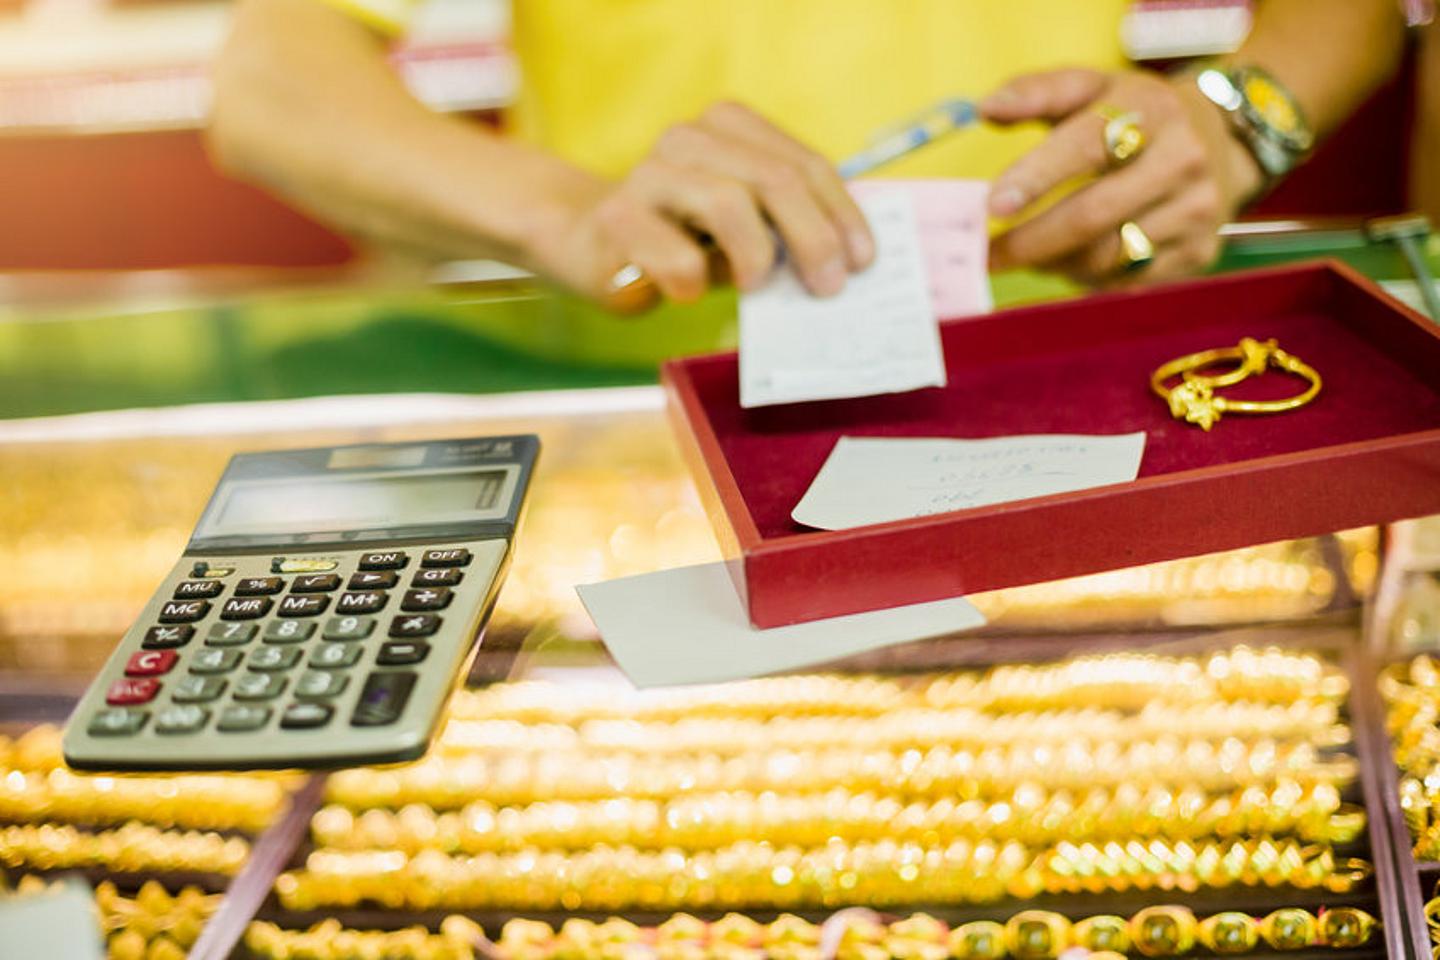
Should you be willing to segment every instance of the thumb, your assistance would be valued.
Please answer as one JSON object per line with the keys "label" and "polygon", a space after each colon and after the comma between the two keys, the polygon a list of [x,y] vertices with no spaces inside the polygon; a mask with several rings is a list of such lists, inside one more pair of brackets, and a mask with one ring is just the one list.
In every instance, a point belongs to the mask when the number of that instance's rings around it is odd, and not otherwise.
{"label": "thumb", "polygon": [[1041,120],[1052,123],[1065,118],[1091,103],[1101,95],[1110,78],[1100,71],[1075,68],[1022,75],[1011,80],[980,102],[979,111],[983,118],[998,124],[1005,125],[1032,120]]}

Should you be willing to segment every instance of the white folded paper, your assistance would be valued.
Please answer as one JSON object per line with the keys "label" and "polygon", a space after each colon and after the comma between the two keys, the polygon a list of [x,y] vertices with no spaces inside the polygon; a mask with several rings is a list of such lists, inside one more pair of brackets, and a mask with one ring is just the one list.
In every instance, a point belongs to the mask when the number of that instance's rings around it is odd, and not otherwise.
{"label": "white folded paper", "polygon": [[742,407],[884,394],[946,384],[946,374],[913,203],[908,193],[898,190],[864,195],[858,201],[869,222],[876,242],[877,259],[866,271],[850,276],[842,293],[826,298],[811,296],[788,266],[776,270],[765,286],[740,298],[740,390]]}
{"label": "white folded paper", "polygon": [[762,630],[752,627],[724,563],[710,563],[581,586],[576,589],[616,662],[638,688],[731,681],[807,667],[895,644],[946,635],[984,625],[985,619],[968,600],[957,598]]}
{"label": "white folded paper", "polygon": [[927,438],[841,438],[791,515],[800,524],[821,529],[838,530],[1067,492],[1135,480],[1143,456],[1145,433],[1118,435],[1033,435],[970,440]]}

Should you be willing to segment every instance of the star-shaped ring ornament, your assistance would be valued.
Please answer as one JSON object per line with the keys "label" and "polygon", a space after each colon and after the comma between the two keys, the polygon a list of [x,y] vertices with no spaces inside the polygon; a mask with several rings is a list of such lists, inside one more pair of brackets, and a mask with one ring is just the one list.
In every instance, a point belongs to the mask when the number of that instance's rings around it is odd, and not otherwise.
{"label": "star-shaped ring ornament", "polygon": [[[1321,377],[1312,367],[1280,348],[1274,339],[1261,341],[1246,336],[1235,347],[1219,348],[1186,355],[1162,365],[1151,376],[1152,390],[1165,401],[1172,417],[1200,427],[1208,433],[1225,413],[1270,414],[1287,412],[1307,405],[1319,394],[1322,384]],[[1306,380],[1309,388],[1298,395],[1278,400],[1237,400],[1220,395],[1217,390],[1237,384],[1253,376],[1262,376],[1271,369],[1291,374]],[[1232,361],[1234,368],[1222,373],[1205,374],[1201,371]],[[1172,387],[1166,384],[1178,376],[1181,382]]]}

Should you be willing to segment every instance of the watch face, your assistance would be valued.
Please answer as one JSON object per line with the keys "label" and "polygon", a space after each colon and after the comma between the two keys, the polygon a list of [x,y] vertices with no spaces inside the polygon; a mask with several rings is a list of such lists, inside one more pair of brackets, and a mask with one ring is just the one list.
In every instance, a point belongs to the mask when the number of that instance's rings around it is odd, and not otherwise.
{"label": "watch face", "polygon": [[1267,128],[1268,133],[1284,142],[1288,148],[1297,152],[1305,152],[1312,146],[1313,136],[1297,104],[1288,92],[1266,73],[1253,69],[1237,71],[1235,79],[1253,121]]}

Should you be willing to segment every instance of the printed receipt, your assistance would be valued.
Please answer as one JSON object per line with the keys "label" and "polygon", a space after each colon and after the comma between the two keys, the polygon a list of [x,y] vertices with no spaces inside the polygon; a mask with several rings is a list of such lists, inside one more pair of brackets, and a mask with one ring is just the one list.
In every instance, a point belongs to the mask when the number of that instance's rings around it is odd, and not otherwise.
{"label": "printed receipt", "polygon": [[1135,480],[1146,444],[1144,432],[1112,436],[1036,435],[969,440],[925,438],[840,438],[791,517],[807,527],[838,530],[1067,492]]}
{"label": "printed receipt", "polygon": [[859,197],[858,201],[871,226],[877,245],[877,259],[866,271],[850,276],[843,293],[826,299],[810,296],[791,269],[777,269],[764,287],[740,298],[740,406],[749,408],[785,403],[876,395],[946,385],[946,376],[936,317],[931,304],[924,255],[920,242],[914,201],[900,189]]}

